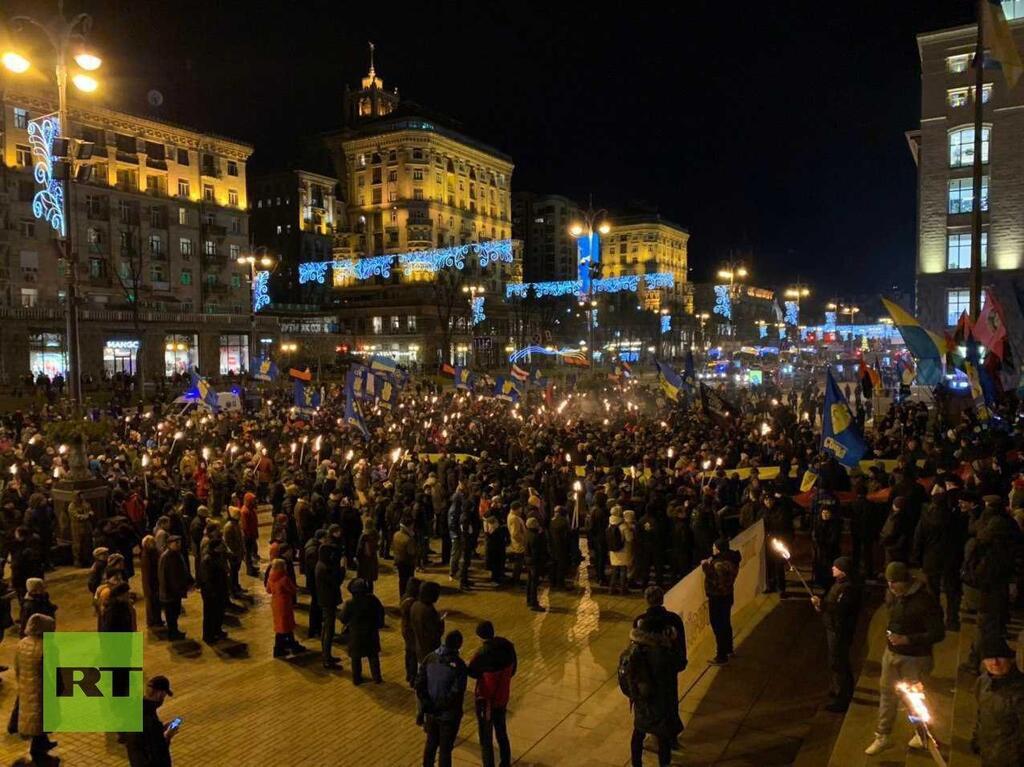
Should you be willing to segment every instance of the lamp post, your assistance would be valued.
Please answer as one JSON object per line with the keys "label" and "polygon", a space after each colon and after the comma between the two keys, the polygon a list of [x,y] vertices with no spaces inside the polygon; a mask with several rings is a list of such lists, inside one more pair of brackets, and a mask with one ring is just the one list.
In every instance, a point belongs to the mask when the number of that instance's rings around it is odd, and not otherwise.
{"label": "lamp post", "polygon": [[810,290],[808,286],[798,281],[797,283],[786,288],[784,292],[785,298],[795,301],[796,307],[796,322],[792,324],[799,324],[800,304],[801,299],[810,296]]}
{"label": "lamp post", "polygon": [[[472,328],[475,324],[474,311],[476,298],[481,297],[485,291],[485,286],[472,284],[462,286],[462,292],[468,295],[469,309],[469,326],[470,338],[473,339]],[[470,349],[473,350],[473,344],[470,342]]]}
{"label": "lamp post", "polygon": [[[603,209],[595,211],[591,205],[587,210],[581,212],[581,220],[570,225],[569,234],[577,240],[579,274],[581,282],[581,291],[577,302],[586,308],[588,339],[588,357],[593,369],[595,351],[593,332],[593,314],[596,307],[596,302],[593,297],[593,282],[599,257],[600,236],[610,233],[610,224],[606,221],[607,210]],[[585,239],[587,243],[587,253],[584,257],[579,254],[580,242]]]}
{"label": "lamp post", "polygon": [[[72,210],[71,195],[73,178],[70,127],[68,119],[67,90],[70,58],[81,71],[71,73],[71,82],[82,92],[91,92],[97,89],[97,81],[86,73],[98,69],[103,61],[85,46],[85,37],[91,28],[93,17],[83,13],[68,19],[63,14],[63,0],[58,0],[58,14],[44,22],[29,16],[15,16],[10,20],[16,31],[31,25],[42,31],[53,50],[58,100],[58,129],[62,135],[54,136],[50,147],[63,146],[62,152],[52,151],[55,158],[61,160],[63,183],[60,198],[60,226],[51,220],[55,229],[63,230],[64,259],[68,269],[66,307],[69,391],[76,410],[82,404],[78,304],[77,252],[73,251],[71,217]],[[9,50],[2,54],[2,62],[7,69],[16,74],[25,73],[31,66],[31,62],[17,51]]]}
{"label": "lamp post", "polygon": [[[257,278],[259,274],[266,272],[268,279],[270,271],[278,264],[275,260],[267,254],[267,246],[261,246],[252,250],[250,254],[238,257],[236,262],[240,265],[248,265],[248,279],[250,287],[250,326],[248,370],[251,376],[253,370],[256,348],[256,313],[264,306],[269,303],[269,298],[266,294],[267,285],[265,281],[261,284]],[[257,269],[258,264],[262,269]]]}
{"label": "lamp post", "polygon": [[849,316],[849,330],[851,346],[852,350],[852,341],[854,317],[860,311],[860,307],[850,304],[844,304],[836,302],[831,302],[827,305],[827,309],[835,311],[840,315],[845,314]]}
{"label": "lamp post", "polygon": [[885,326],[884,336],[883,336],[886,343],[891,343],[891,336],[893,324],[892,318],[888,317],[882,317],[877,321],[881,324]]}
{"label": "lamp post", "polygon": [[705,330],[707,321],[711,318],[709,312],[703,312],[696,315],[700,323],[701,339],[701,347],[704,352],[708,347]]}
{"label": "lamp post", "polygon": [[[737,302],[736,299],[738,298],[737,283],[747,277],[749,273],[745,266],[740,261],[730,260],[723,264],[717,273],[718,279],[728,280],[730,301]],[[729,335],[733,336],[733,325],[730,316],[728,325]]]}

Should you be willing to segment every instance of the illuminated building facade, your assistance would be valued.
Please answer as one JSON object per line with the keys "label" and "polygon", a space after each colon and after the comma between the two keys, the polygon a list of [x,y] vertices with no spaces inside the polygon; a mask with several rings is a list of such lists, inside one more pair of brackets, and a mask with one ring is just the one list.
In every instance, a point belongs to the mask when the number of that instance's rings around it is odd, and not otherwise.
{"label": "illuminated building facade", "polygon": [[[969,309],[971,218],[973,208],[974,114],[975,69],[971,66],[976,43],[975,25],[920,34],[917,39],[921,64],[921,127],[906,134],[918,169],[918,236],[916,266],[917,311],[921,322],[934,331],[954,326],[962,311]],[[983,181],[981,198],[983,286],[994,291],[1004,308],[1012,339],[1024,332],[1024,319],[1020,307],[1024,291],[1024,176],[1020,170],[1024,160],[1024,127],[1020,116],[1024,101],[1024,81],[1011,91],[998,68],[984,72],[982,149]],[[1024,48],[1024,2],[1002,2],[1017,48]]]}
{"label": "illuminated building facade", "polygon": [[687,246],[689,234],[686,229],[657,215],[649,216],[610,217],[611,231],[601,237],[601,277],[606,278],[640,274],[664,273],[673,274],[673,287],[641,291],[643,308],[656,312],[668,307],[672,314],[693,313],[691,293],[686,288],[688,268]]}
{"label": "illuminated building facade", "polygon": [[512,236],[523,243],[523,266],[524,280],[528,282],[560,281],[577,279],[577,241],[570,233],[570,227],[581,220],[580,208],[574,201],[559,195],[541,195],[527,192],[517,193],[512,196]]}
{"label": "illuminated building facade", "polygon": [[[204,374],[212,375],[248,367],[251,295],[247,267],[237,265],[236,258],[248,250],[249,237],[245,166],[253,148],[243,143],[94,105],[84,97],[70,99],[70,129],[60,133],[92,144],[91,176],[71,184],[71,215],[68,224],[78,261],[83,373],[92,375],[136,372],[141,354],[146,380],[198,366]],[[31,202],[38,187],[32,171],[41,154],[33,154],[29,127],[56,111],[55,94],[37,91],[10,80],[0,80],[2,135],[0,185],[0,379],[10,380],[30,372],[54,375],[66,369],[65,313],[66,277],[58,240],[50,224],[34,216]],[[256,326],[259,337],[276,338],[276,321],[261,318]]]}
{"label": "illuminated building facade", "polygon": [[[318,290],[319,279],[305,282],[315,289],[303,292],[304,299],[336,312],[344,344],[355,350],[384,351],[400,361],[433,365],[443,359],[488,364],[500,358],[512,332],[513,319],[502,300],[507,282],[521,280],[521,256],[517,247],[509,249],[509,258],[493,259],[483,267],[477,257],[465,256],[462,268],[431,269],[431,262],[412,263],[407,255],[426,251],[453,254],[455,249],[511,240],[511,157],[456,130],[450,119],[439,117],[385,89],[372,64],[359,89],[345,93],[346,126],[324,136],[345,203],[346,225],[337,232],[334,254],[337,263]],[[484,288],[471,297],[461,288],[471,286]]]}

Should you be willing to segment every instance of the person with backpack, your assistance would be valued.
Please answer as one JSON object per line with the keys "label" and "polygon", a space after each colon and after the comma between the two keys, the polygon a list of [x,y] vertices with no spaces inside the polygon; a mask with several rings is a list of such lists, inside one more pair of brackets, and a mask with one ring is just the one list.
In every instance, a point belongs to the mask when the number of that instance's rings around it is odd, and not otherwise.
{"label": "person with backpack", "polygon": [[425,657],[418,670],[415,685],[418,703],[417,723],[423,727],[426,733],[423,761],[424,767],[434,767],[437,755],[440,750],[439,767],[451,767],[453,749],[461,725],[464,696],[468,680],[468,670],[459,653],[463,643],[461,631],[453,630],[446,635],[442,645]]}
{"label": "person with backpack", "polygon": [[630,633],[630,644],[620,657],[618,668],[618,678],[620,689],[629,700],[634,720],[630,747],[632,767],[643,767],[643,742],[648,733],[658,740],[658,767],[668,767],[671,763],[671,754],[673,742],[682,730],[674,681],[676,673],[675,651],[672,646],[676,640],[674,629],[642,616]]}
{"label": "person with backpack", "polygon": [[731,550],[729,539],[724,537],[715,542],[712,557],[703,560],[701,564],[705,577],[704,581],[705,589],[709,604],[709,618],[716,640],[716,655],[710,662],[714,665],[724,665],[733,653],[733,631],[731,621],[731,610],[734,600],[733,590],[741,559],[739,552]]}
{"label": "person with backpack", "polygon": [[[615,594],[617,589],[623,594],[628,593],[628,583],[629,571],[632,566],[632,532],[625,523],[620,506],[614,506],[611,510],[605,536],[611,569],[611,574],[609,580],[609,594]],[[629,535],[631,540],[626,540]]]}
{"label": "person with backpack", "polygon": [[517,658],[514,644],[506,638],[496,635],[491,621],[482,621],[477,625],[476,634],[484,642],[471,659],[468,668],[468,675],[476,680],[475,697],[477,720],[483,767],[494,767],[493,740],[497,740],[500,767],[511,767],[511,752],[506,723],[506,717],[511,681],[517,670]]}
{"label": "person with backpack", "polygon": [[[686,643],[685,627],[681,617],[675,612],[667,610],[664,606],[664,592],[659,586],[649,586],[645,591],[644,596],[648,607],[647,611],[636,618],[633,624],[635,629],[644,621],[649,631],[671,635],[674,666],[674,672],[671,676],[674,699],[678,700],[678,674],[687,669],[688,661]],[[680,748],[677,735],[672,738],[671,743],[672,751]],[[677,731],[682,732],[683,726],[680,718]],[[678,720],[678,708],[675,713]]]}

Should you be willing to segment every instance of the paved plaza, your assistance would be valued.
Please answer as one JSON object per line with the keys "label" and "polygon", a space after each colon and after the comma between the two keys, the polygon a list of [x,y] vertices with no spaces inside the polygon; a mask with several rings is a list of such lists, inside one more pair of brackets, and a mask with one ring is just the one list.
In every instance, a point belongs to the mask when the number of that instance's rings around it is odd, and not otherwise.
{"label": "paved plaza", "polygon": [[[402,643],[398,629],[396,575],[384,564],[377,591],[388,610],[388,629],[382,633],[384,685],[353,686],[346,655],[342,673],[322,669],[316,641],[304,639],[308,597],[300,595],[299,635],[312,652],[293,660],[274,660],[270,605],[259,580],[241,576],[255,602],[226,627],[231,639],[214,647],[200,643],[201,601],[197,593],[188,598],[182,624],[189,638],[169,644],[146,632],[146,674],[167,674],[176,693],[161,710],[165,720],[182,715],[185,724],[172,746],[175,765],[307,764],[312,765],[420,765],[423,734],[414,722],[415,696],[403,682]],[[448,628],[460,628],[466,637],[466,657],[479,645],[473,631],[477,621],[486,618],[517,645],[520,661],[510,705],[509,727],[515,764],[527,767],[566,765],[627,766],[632,716],[616,681],[617,660],[627,641],[632,618],[643,609],[640,596],[610,596],[582,584],[576,591],[543,593],[547,613],[528,612],[522,592],[483,585],[468,594],[456,590],[441,567],[432,568],[424,575],[443,584],[439,610],[448,612]],[[782,603],[767,595],[736,617],[739,659],[725,670],[706,666],[711,647],[698,647],[680,681],[682,717],[688,726],[678,764],[789,764],[811,730],[808,718],[824,699],[822,677],[814,673],[809,683],[778,685],[786,662],[802,667],[824,644],[807,604]],[[63,568],[49,578],[60,630],[94,630],[95,624],[84,572]],[[113,734],[60,734],[57,754],[65,765],[122,765],[128,763]],[[455,758],[458,765],[480,765],[474,718],[468,705]],[[6,734],[0,741],[0,758],[6,765],[27,752],[27,743]],[[6,717],[14,701],[14,670],[2,674],[0,709]],[[0,646],[0,662],[11,665],[16,638],[10,634]],[[784,693],[789,708],[779,709],[771,700]],[[757,642],[743,644],[752,631],[758,634]],[[782,721],[771,712],[785,711]]]}

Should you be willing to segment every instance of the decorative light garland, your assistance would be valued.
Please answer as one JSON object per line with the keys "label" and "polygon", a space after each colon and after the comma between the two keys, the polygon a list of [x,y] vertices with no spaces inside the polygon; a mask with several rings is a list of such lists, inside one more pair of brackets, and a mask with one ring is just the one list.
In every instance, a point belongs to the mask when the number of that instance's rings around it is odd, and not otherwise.
{"label": "decorative light garland", "polygon": [[662,315],[660,324],[661,328],[662,335],[671,331],[671,315]]}
{"label": "decorative light garland", "polygon": [[785,301],[785,322],[790,325],[799,325],[799,305],[797,301]]}
{"label": "decorative light garland", "polygon": [[[625,291],[638,292],[642,277],[645,289],[652,290],[675,287],[674,273],[661,272],[640,275],[628,275],[592,280],[591,285],[593,293],[613,293]],[[507,283],[506,288],[506,298],[525,298],[532,291],[536,298],[551,296],[577,295],[582,292],[582,280],[564,280],[560,281],[525,283]]]}
{"label": "decorative light garland", "polygon": [[270,271],[259,271],[255,273],[253,284],[253,311],[258,312],[263,308],[269,305],[271,301],[268,291]]}
{"label": "decorative light garland", "polygon": [[396,262],[406,276],[415,271],[424,270],[433,273],[445,268],[464,269],[467,257],[474,257],[481,268],[497,263],[513,263],[512,239],[505,239],[473,243],[437,249],[354,259],[299,263],[298,267],[300,284],[311,282],[325,284],[328,268],[344,277],[363,280],[375,277],[389,278]]}
{"label": "decorative light garland", "polygon": [[32,155],[35,159],[34,168],[34,178],[43,188],[37,191],[32,200],[32,210],[35,217],[49,223],[62,237],[66,236],[66,224],[64,216],[64,184],[54,177],[53,141],[60,135],[59,119],[53,115],[29,121],[28,132]]}
{"label": "decorative light garland", "polygon": [[485,296],[476,296],[471,299],[471,323],[473,326],[477,325],[485,320],[486,316],[484,312],[484,308]]}
{"label": "decorative light garland", "polygon": [[714,285],[715,301],[713,312],[722,316],[728,319],[732,319],[732,301],[729,292],[729,285]]}

